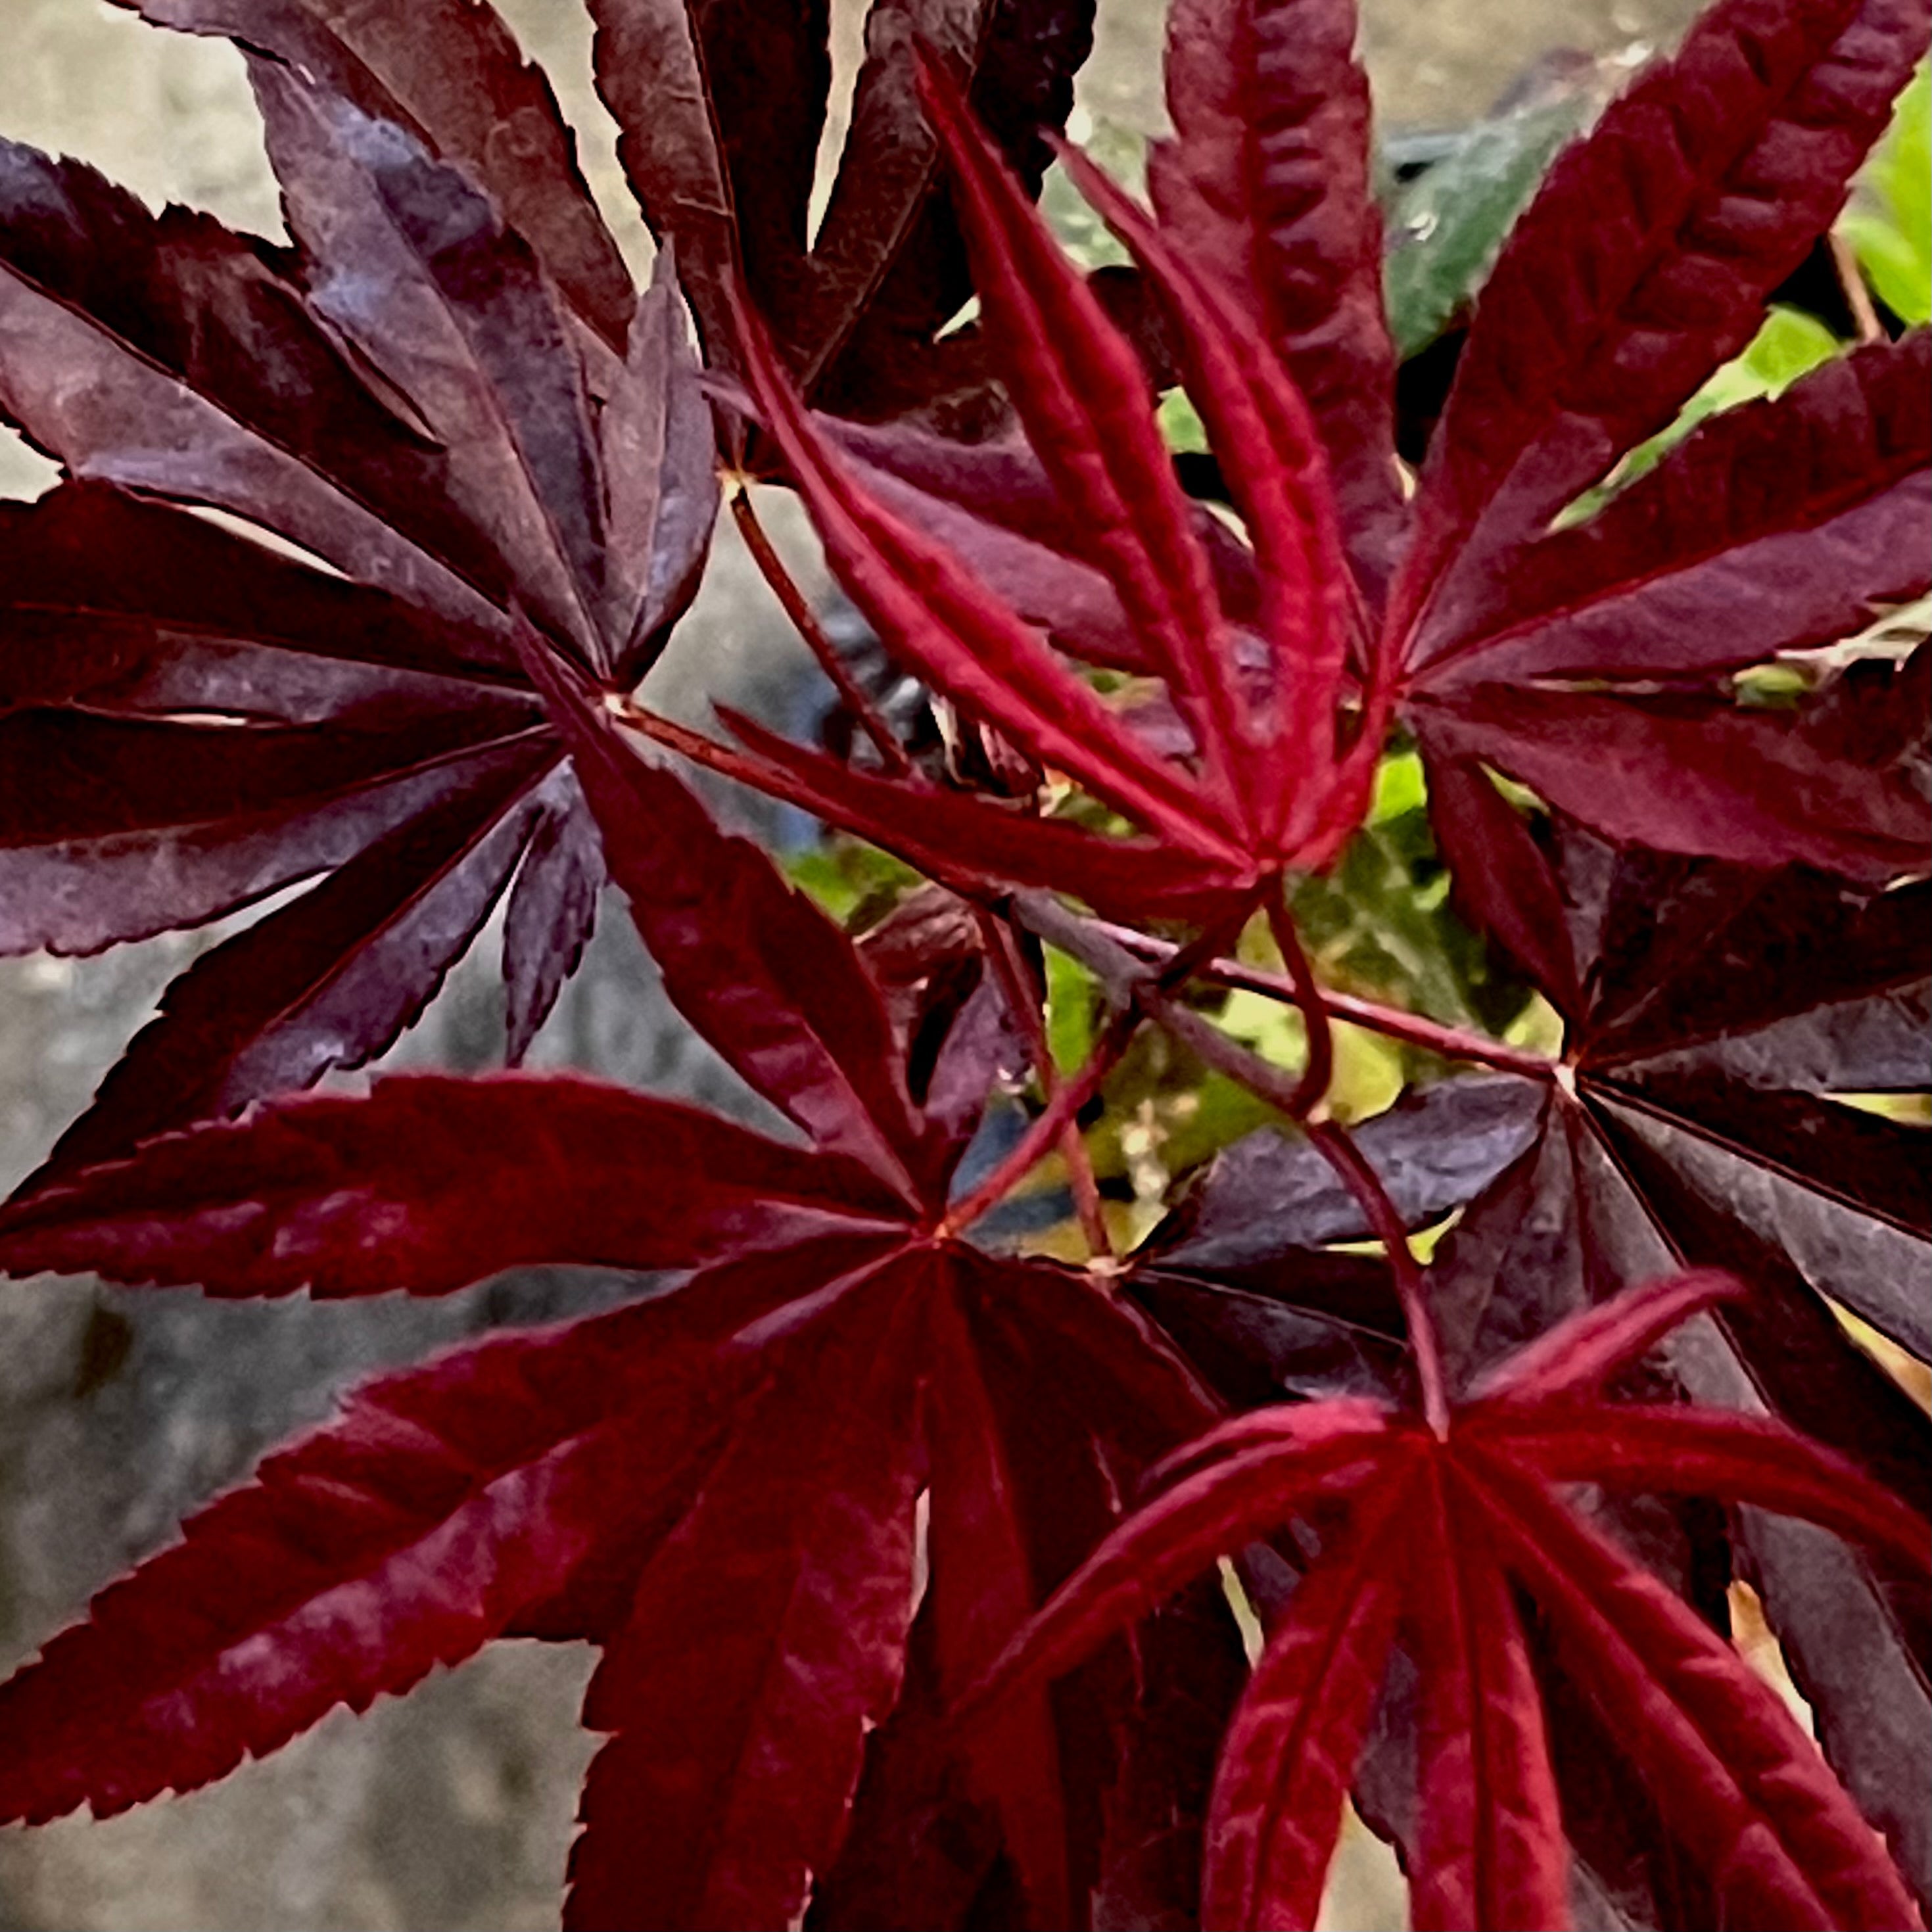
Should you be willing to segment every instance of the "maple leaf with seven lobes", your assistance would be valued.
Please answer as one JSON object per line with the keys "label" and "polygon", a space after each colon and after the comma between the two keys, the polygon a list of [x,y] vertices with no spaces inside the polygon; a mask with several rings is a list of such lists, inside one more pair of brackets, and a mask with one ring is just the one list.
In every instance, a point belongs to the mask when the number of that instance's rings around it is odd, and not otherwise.
{"label": "maple leaf with seven lobes", "polygon": [[[245,53],[293,245],[277,248],[178,207],[156,214],[80,164],[0,143],[0,409],[70,479],[37,505],[0,506],[0,951],[80,953],[216,919],[301,882],[320,881],[190,969],[37,1180],[127,1153],[142,1138],[374,1059],[418,1016],[505,896],[509,1059],[520,1058],[588,938],[604,874],[593,824],[515,655],[518,610],[612,688],[630,688],[654,662],[698,584],[718,502],[712,433],[670,264],[674,251],[712,352],[728,344],[721,275],[734,255],[788,320],[794,362],[843,406],[878,412],[932,400],[936,330],[964,298],[964,261],[918,115],[897,8],[880,6],[834,200],[808,261],[804,225],[830,76],[824,20],[776,32],[770,9],[598,0],[596,70],[640,205],[667,247],[641,299],[582,176],[550,87],[484,1],[128,0],[157,25],[236,39]],[[990,0],[943,23],[983,110],[1035,181],[1090,38],[1091,4]],[[197,520],[178,506],[209,506],[286,539],[338,576]]]}
{"label": "maple leaf with seven lobes", "polygon": [[[1562,514],[1678,409],[1758,328],[1766,299],[1825,231],[1928,39],[1921,0],[1724,0],[1558,158],[1486,283],[1412,500],[1400,490],[1365,94],[1347,0],[1186,0],[1172,18],[1166,74],[1176,134],[1152,156],[1157,225],[1076,152],[1063,158],[1151,284],[1247,541],[1242,544],[1179,490],[1138,362],[933,66],[924,84],[975,255],[984,328],[1030,446],[947,446],[908,428],[862,431],[808,416],[749,326],[748,380],[842,583],[895,658],[1147,834],[1112,839],[812,754],[734,719],[752,757],[731,769],[962,885],[1058,884],[1104,910],[1226,915],[1284,868],[1324,866],[1360,819],[1388,718],[1400,716],[1445,772],[1434,809],[1445,844],[1482,861],[1492,818],[1472,792],[1486,763],[1617,840],[1760,864],[1805,861],[1875,884],[1923,865],[1924,799],[1902,772],[1835,757],[1806,716],[1739,708],[1726,680],[1739,668],[1838,639],[1932,585],[1922,535],[1932,461],[1926,332],[1838,358],[1772,400],[1717,416],[1574,528]],[[1185,755],[1101,701],[1068,656],[1162,680]]]}
{"label": "maple leaf with seven lobes", "polygon": [[[722,836],[680,782],[632,757],[580,684],[533,654],[646,940],[684,1014],[809,1140],[787,1145],[689,1107],[568,1076],[392,1077],[368,1094],[287,1099],[169,1137],[0,1214],[0,1267],[86,1268],[127,1282],[199,1282],[212,1294],[446,1293],[512,1266],[541,1262],[699,1271],[670,1292],[558,1329],[497,1337],[366,1388],[333,1424],[266,1462],[254,1483],[215,1502],[0,1690],[0,1816],[40,1820],[88,1803],[98,1815],[212,1780],[347,1704],[356,1710],[501,1636],[590,1638],[604,1648],[584,1720],[609,1737],[589,1773],[566,1923],[585,1928],[784,1924],[836,1865],[868,1732],[892,1717],[916,1642],[926,1672],[909,1688],[939,1710],[964,1691],[1113,1520],[1115,1497],[1214,1409],[1151,1328],[1079,1274],[975,1250],[948,1230],[946,1193],[1004,1044],[990,988],[965,1008],[915,1106],[879,994],[848,940],[746,842]],[[1018,1700],[957,1774],[1000,1828],[952,1884],[969,1899],[1003,1844],[1039,1923],[1066,1922],[1070,1885],[1094,1882],[1094,1828],[1135,1690],[1104,1672],[1072,1700]],[[1082,1748],[1062,1762],[1059,1723],[1076,1723]]]}
{"label": "maple leaf with seven lobes", "polygon": [[[718,500],[712,429],[668,257],[604,339],[466,174],[406,134],[259,57],[251,68],[297,250],[273,250],[181,208],[156,216],[79,164],[0,148],[0,406],[74,478],[37,503],[0,508],[0,950],[83,952],[222,916],[322,873],[322,882],[206,955],[178,981],[40,1178],[125,1153],[147,1135],[294,1088],[380,1053],[419,1012],[504,894],[511,1058],[520,1058],[582,950],[604,877],[596,836],[558,739],[518,661],[512,608],[526,609],[600,680],[628,686],[653,662],[698,585]],[[209,504],[290,538],[350,582],[197,519],[173,503]]]}
{"label": "maple leaf with seven lobes", "polygon": [[1039,1686],[1210,1563],[1304,1516],[1321,1522],[1322,1547],[1271,1630],[1223,1745],[1209,1822],[1202,1920],[1210,1926],[1312,1928],[1346,1796],[1393,1648],[1405,1645],[1420,1672],[1411,1912],[1419,1928],[1568,1925],[1570,1903],[1562,1819],[1516,1593],[1523,1593],[1552,1628],[1559,1664],[1639,1768],[1670,1831],[1708,1871],[1727,1924],[1880,1931],[1923,1923],[1887,1853],[1775,1694],[1695,1612],[1552,1491],[1563,1484],[1714,1495],[1801,1517],[1888,1552],[1921,1574],[1932,1568],[1932,1528],[1851,1464],[1772,1421],[1704,1408],[1604,1402],[1604,1382],[1700,1309],[1742,1290],[1726,1276],[1688,1274],[1630,1291],[1550,1330],[1480,1379],[1439,1435],[1384,1403],[1351,1397],[1261,1409],[1220,1426],[1156,1472],[1157,1492],[1080,1568],[974,1694],[971,1712],[998,1711],[1005,1696]]}

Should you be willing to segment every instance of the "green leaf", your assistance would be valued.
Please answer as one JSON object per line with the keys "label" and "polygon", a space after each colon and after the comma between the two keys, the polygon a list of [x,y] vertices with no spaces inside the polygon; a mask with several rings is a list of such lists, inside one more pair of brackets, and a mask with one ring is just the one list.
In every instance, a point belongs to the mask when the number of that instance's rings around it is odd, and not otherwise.
{"label": "green leaf", "polygon": [[1879,296],[1900,320],[1915,325],[1932,322],[1932,69],[1924,66],[1899,100],[1890,130],[1858,180],[1854,200],[1840,224]]}
{"label": "green leaf", "polygon": [[1467,308],[1493,264],[1504,241],[1560,148],[1587,123],[1597,104],[1580,93],[1477,124],[1414,179],[1390,188],[1385,208],[1389,248],[1384,280],[1388,317],[1398,352],[1405,360],[1429,345]]}
{"label": "green leaf", "polygon": [[1064,1076],[1077,1072],[1090,1055],[1095,1037],[1094,1016],[1098,996],[1097,982],[1088,969],[1070,956],[1049,946],[1044,948],[1046,984],[1048,1045],[1057,1070]]}

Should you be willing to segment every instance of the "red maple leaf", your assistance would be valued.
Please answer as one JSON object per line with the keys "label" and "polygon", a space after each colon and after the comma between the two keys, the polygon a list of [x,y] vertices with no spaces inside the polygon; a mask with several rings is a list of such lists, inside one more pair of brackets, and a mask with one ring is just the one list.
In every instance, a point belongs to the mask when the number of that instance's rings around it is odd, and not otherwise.
{"label": "red maple leaf", "polygon": [[[590,1772],[566,1923],[706,1926],[784,1923],[835,1861],[869,1732],[898,1702],[916,1614],[929,1629],[940,1702],[961,1694],[1108,1524],[1120,1488],[1213,1414],[1213,1405],[1149,1324],[1080,1274],[985,1252],[961,1238],[1005,1183],[950,1201],[952,1177],[992,1076],[982,1031],[958,1024],[916,1106],[880,995],[850,942],[746,842],[722,835],[678,779],[635,758],[580,684],[532,653],[671,998],[748,1082],[802,1129],[808,1145],[786,1144],[690,1107],[568,1076],[392,1077],[366,1095],[295,1097],[160,1139],[0,1214],[0,1264],[12,1273],[83,1266],[124,1282],[199,1283],[214,1295],[441,1294],[525,1262],[698,1270],[672,1292],[560,1329],[494,1338],[362,1390],[338,1421],[268,1460],[250,1484],[214,1502],[0,1690],[0,1816],[42,1820],[88,1803],[98,1815],[219,1777],[346,1704],[357,1709],[503,1635],[586,1638],[604,1646],[585,1722],[610,1736]],[[1042,1922],[1065,1917],[1070,1841],[1054,1712],[1044,1697],[1018,1702],[965,1764]],[[1080,1705],[1092,1738],[1118,1730],[1132,1689],[1100,1680]],[[1105,1786],[1105,1763],[1069,1766],[1065,1790]]]}
{"label": "red maple leaf", "polygon": [[1708,1494],[1798,1516],[1889,1552],[1922,1574],[1932,1568],[1932,1528],[1851,1463],[1771,1420],[1704,1408],[1606,1402],[1601,1385],[1672,1329],[1739,1286],[1706,1272],[1634,1288],[1552,1329],[1480,1380],[1463,1403],[1428,1420],[1361,1397],[1261,1408],[1219,1426],[1164,1465],[1153,1498],[1114,1531],[1012,1646],[968,1707],[972,1714],[1062,1671],[1212,1561],[1301,1518],[1320,1524],[1321,1549],[1274,1626],[1224,1744],[1210,1820],[1202,1922],[1276,1929],[1312,1927],[1346,1796],[1393,1648],[1406,1645],[1419,1672],[1412,1915],[1418,1928],[1569,1924],[1567,1852],[1538,1691],[1516,1602],[1520,1590],[1550,1625],[1560,1665],[1639,1769],[1670,1832],[1708,1871],[1727,1924],[1879,1931],[1923,1922],[1891,1858],[1774,1692],[1694,1612],[1556,1492],[1564,1484]]}
{"label": "red maple leaf", "polygon": [[[934,62],[923,87],[976,256],[982,323],[1028,442],[965,450],[904,430],[858,433],[810,418],[754,324],[746,324],[747,380],[842,581],[895,659],[1146,834],[1112,839],[800,749],[734,718],[748,759],[664,728],[660,735],[962,884],[1058,884],[1104,910],[1230,919],[1285,870],[1326,867],[1360,820],[1389,719],[1400,717],[1444,773],[1435,809],[1451,854],[1500,870],[1490,813],[1463,779],[1486,761],[1616,839],[1763,864],[1802,860],[1876,884],[1922,860],[1925,801],[1899,769],[1843,759],[1798,716],[1737,706],[1729,674],[1858,628],[1873,602],[1912,598],[1932,584],[1922,541],[1932,439],[1924,332],[1833,362],[1775,400],[1718,416],[1576,528],[1561,515],[1749,340],[1771,293],[1825,230],[1927,40],[1926,10],[1914,0],[1716,6],[1559,159],[1489,279],[1412,501],[1401,496],[1361,88],[1346,0],[1198,0],[1174,20],[1167,70],[1178,133],[1153,163],[1157,224],[1076,152],[1062,158],[1159,298],[1178,374],[1204,423],[1245,545],[1180,492],[1136,352],[1056,243]],[[1157,738],[1102,701],[1065,652],[1160,679],[1180,729]]]}

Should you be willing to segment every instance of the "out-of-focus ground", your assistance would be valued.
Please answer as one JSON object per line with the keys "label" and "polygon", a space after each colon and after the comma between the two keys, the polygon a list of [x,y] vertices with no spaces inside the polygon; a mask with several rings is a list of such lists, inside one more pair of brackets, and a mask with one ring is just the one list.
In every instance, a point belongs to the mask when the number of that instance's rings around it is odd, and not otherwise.
{"label": "out-of-focus ground", "polygon": [[[590,1661],[587,1652],[505,1645],[358,1719],[340,1712],[296,1744],[204,1793],[150,1805],[122,1819],[0,1834],[0,1932],[293,1932],[296,1930],[497,1932],[553,1924],[578,1780],[590,1752],[573,1720]],[[188,1294],[127,1294],[73,1284],[0,1285],[0,1668],[23,1658],[128,1563],[169,1540],[183,1514],[246,1471],[276,1438],[326,1414],[335,1392],[381,1365],[410,1360],[496,1321],[538,1319],[618,1291],[614,1284],[536,1282],[413,1305],[219,1306]],[[276,232],[278,211],[239,59],[224,44],[160,32],[101,0],[0,0],[0,134],[84,158],[154,202],[180,200],[253,229]],[[1478,116],[1534,58],[1559,46],[1595,52],[1672,38],[1693,10],[1686,0],[1574,0],[1530,9],[1501,0],[1366,0],[1364,42],[1386,128],[1451,127]],[[83,1103],[166,981],[206,938],[169,937],[89,961],[0,961],[0,1186],[21,1177]],[[598,942],[539,1043],[537,1059],[729,1102],[728,1078],[679,1032],[614,902]],[[772,689],[796,658],[762,588],[728,543],[658,677],[673,709],[694,709],[704,692]],[[588,22],[577,0],[499,0],[529,49],[544,61],[578,135],[587,176],[635,260],[648,251],[615,164],[613,130],[590,85]],[[1102,0],[1100,49],[1082,80],[1082,100],[1096,119],[1157,128],[1162,7],[1152,0]],[[410,1060],[462,1066],[487,1064],[500,1034],[492,968],[479,955],[398,1052]],[[1329,1901],[1332,1927],[1396,1928],[1402,1905],[1385,1858],[1358,1831]],[[38,494],[53,472],[0,430],[0,495]],[[836,0],[844,84],[856,67],[858,5]]]}

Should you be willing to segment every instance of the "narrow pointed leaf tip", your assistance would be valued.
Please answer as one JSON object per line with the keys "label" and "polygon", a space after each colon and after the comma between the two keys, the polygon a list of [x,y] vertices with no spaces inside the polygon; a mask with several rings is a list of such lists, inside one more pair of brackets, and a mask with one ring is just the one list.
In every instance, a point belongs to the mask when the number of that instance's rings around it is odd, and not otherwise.
{"label": "narrow pointed leaf tip", "polygon": [[[1160,288],[1182,341],[1184,361],[1250,530],[1253,619],[1228,614],[1214,555],[1228,540],[1181,493],[1137,359],[987,141],[942,65],[928,57],[919,64],[920,91],[952,175],[960,214],[978,264],[984,322],[1060,524],[1081,553],[1066,568],[1106,581],[1137,658],[1160,674],[1192,748],[1186,764],[1156,751],[968,563],[976,512],[939,520],[964,554],[917,527],[922,492],[860,466],[808,413],[742,295],[736,309],[747,385],[818,525],[833,569],[892,654],[907,668],[1000,728],[1047,769],[1065,772],[1196,870],[1196,902],[1245,898],[1283,866],[1328,865],[1362,817],[1390,683],[1373,680],[1370,723],[1354,728],[1345,770],[1339,736],[1348,658],[1361,656],[1366,622],[1342,551],[1322,447],[1306,408],[1252,322],[1148,220],[1070,152],[1067,164]],[[928,823],[917,851],[887,811],[839,798],[840,786],[813,784],[815,808],[929,866],[940,824]],[[950,858],[959,875],[1013,878],[1016,863],[968,832]],[[1030,556],[1028,578],[1004,580],[1044,610],[1042,562]],[[994,573],[1012,570],[1010,538],[984,546]],[[1054,872],[1043,842],[1036,842],[1044,875],[1078,891],[1082,880]],[[1172,906],[1179,895],[1166,887],[1142,903]]]}

